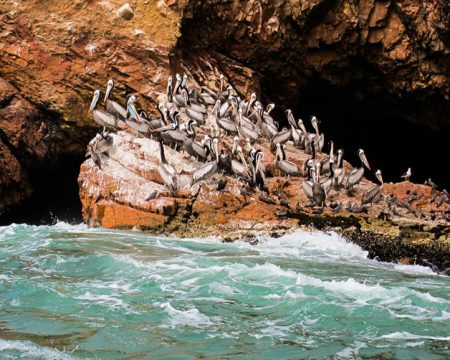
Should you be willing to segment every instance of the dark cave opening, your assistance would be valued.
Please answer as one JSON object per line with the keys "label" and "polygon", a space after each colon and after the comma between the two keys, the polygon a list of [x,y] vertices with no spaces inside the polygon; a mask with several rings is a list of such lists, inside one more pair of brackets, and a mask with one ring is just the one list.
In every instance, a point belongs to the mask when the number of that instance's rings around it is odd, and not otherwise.
{"label": "dark cave opening", "polygon": [[[421,123],[412,122],[402,116],[402,110],[409,106],[415,106],[418,113],[422,113],[429,104],[420,103],[408,98],[395,98],[361,92],[361,85],[338,87],[318,78],[311,78],[306,81],[306,86],[301,88],[292,108],[297,119],[302,118],[308,129],[312,130],[310,119],[313,114],[319,119],[321,131],[325,134],[326,144],[325,151],[329,151],[328,141],[333,140],[336,149],[343,148],[345,152],[345,159],[354,165],[359,163],[357,152],[359,148],[364,149],[373,171],[366,174],[370,180],[375,181],[374,171],[381,169],[385,182],[397,182],[402,181],[401,176],[410,166],[413,174],[411,180],[417,183],[422,183],[430,177],[439,187],[450,188],[450,180],[445,162],[450,131],[448,126],[437,130]],[[273,88],[273,80],[268,84],[263,81],[263,99],[265,94],[276,93],[277,89]],[[283,106],[278,106],[277,116],[282,124],[285,119]]]}
{"label": "dark cave opening", "polygon": [[82,222],[81,209],[81,204],[79,196],[79,189],[77,181],[81,164],[84,160],[82,156],[76,155],[63,155],[54,163],[46,166],[29,169],[30,179],[34,191],[30,198],[26,200],[19,205],[12,207],[0,217],[0,225],[7,225],[13,223],[24,223],[36,225],[53,224],[58,221],[63,221],[74,224]]}

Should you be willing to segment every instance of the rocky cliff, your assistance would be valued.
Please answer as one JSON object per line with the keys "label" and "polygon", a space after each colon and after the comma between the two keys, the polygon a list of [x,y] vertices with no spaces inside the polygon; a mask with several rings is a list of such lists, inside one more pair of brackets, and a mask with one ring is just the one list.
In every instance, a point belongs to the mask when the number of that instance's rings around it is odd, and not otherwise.
{"label": "rocky cliff", "polygon": [[114,77],[119,86],[116,92],[117,100],[124,102],[129,93],[136,94],[152,108],[162,80],[171,72],[182,71],[192,75],[199,83],[208,83],[211,77],[223,73],[239,92],[245,95],[253,91],[280,104],[280,108],[300,106],[311,82],[322,81],[348,95],[349,99],[362,102],[369,98],[382,105],[385,112],[399,113],[404,118],[442,129],[448,124],[450,81],[448,55],[450,43],[449,27],[450,17],[449,4],[446,0],[397,2],[393,1],[310,0],[306,1],[240,1],[140,0],[130,1],[128,7],[120,0],[32,1],[21,2],[6,0],[0,6],[0,152],[0,211],[10,205],[19,203],[33,192],[32,174],[45,171],[55,161],[69,154],[81,154],[96,128],[86,111],[93,89],[104,87],[108,78]]}

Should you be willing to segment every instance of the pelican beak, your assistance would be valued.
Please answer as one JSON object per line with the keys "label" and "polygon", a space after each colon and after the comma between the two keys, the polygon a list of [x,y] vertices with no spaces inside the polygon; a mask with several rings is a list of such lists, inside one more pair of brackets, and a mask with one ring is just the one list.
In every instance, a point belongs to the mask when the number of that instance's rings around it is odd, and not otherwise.
{"label": "pelican beak", "polygon": [[140,122],[142,122],[141,118],[137,112],[134,106],[134,104],[129,102],[127,108],[128,112],[129,112],[131,117],[137,121]]}
{"label": "pelican beak", "polygon": [[113,83],[112,81],[108,81],[107,87],[104,99],[104,102],[106,102],[106,101],[109,97],[113,87]]}
{"label": "pelican beak", "polygon": [[377,171],[376,174],[377,179],[380,181],[381,185],[385,184],[384,183],[381,172],[379,171]]}
{"label": "pelican beak", "polygon": [[96,91],[94,94],[94,95],[89,108],[89,112],[93,111],[96,106],[97,102],[99,98],[99,92]]}
{"label": "pelican beak", "polygon": [[365,155],[365,153],[361,153],[361,160],[366,167],[370,170],[371,170],[371,168]]}

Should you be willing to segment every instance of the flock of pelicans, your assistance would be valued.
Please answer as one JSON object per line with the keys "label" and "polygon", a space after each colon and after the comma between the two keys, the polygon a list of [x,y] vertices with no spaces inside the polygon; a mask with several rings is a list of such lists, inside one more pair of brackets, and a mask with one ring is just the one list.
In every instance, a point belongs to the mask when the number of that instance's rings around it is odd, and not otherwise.
{"label": "flock of pelicans", "polygon": [[[286,110],[287,126],[280,129],[278,122],[270,115],[275,106],[272,102],[264,108],[254,93],[247,99],[240,99],[231,85],[225,86],[225,80],[222,75],[216,92],[203,85],[200,89],[188,85],[188,77],[176,74],[175,84],[170,76],[168,80],[166,93],[160,96],[157,108],[161,117],[148,116],[144,111],[137,112],[135,105],[136,97],[130,96],[125,107],[111,99],[114,86],[114,80],[108,81],[104,99],[105,111],[97,108],[101,95],[100,90],[95,91],[90,107],[94,119],[103,129],[88,146],[88,154],[100,168],[101,158],[112,144],[112,137],[107,132],[128,129],[141,136],[152,138],[159,142],[160,156],[159,172],[168,190],[174,192],[178,190],[178,175],[175,167],[168,162],[165,156],[164,145],[183,151],[204,164],[198,167],[192,174],[191,186],[207,179],[219,172],[236,177],[252,188],[261,190],[260,200],[272,203],[265,177],[270,175],[263,163],[265,152],[253,146],[265,144],[275,156],[275,168],[286,177],[303,177],[302,188],[310,203],[306,205],[320,212],[325,206],[331,192],[338,193],[345,190],[349,196],[354,196],[354,188],[363,180],[365,169],[371,169],[363,149],[358,150],[360,165],[349,171],[344,165],[344,150],[338,149],[335,153],[334,144],[330,140],[327,155],[322,152],[325,143],[324,134],[320,132],[318,119],[313,116],[310,121],[311,132],[301,119],[296,121],[291,110]],[[381,170],[376,170],[375,175],[380,183],[363,192],[359,206],[348,204],[346,209],[353,212],[367,212],[367,207],[384,199],[393,213],[398,212],[395,207],[401,207],[423,218],[427,215],[420,209],[416,212],[410,204],[421,197],[415,190],[411,194],[411,202],[401,201],[394,196],[384,197],[381,192],[383,181]],[[286,145],[288,141],[309,156],[301,168],[286,157]],[[450,196],[446,190],[438,191],[437,187],[429,178],[428,183],[436,194],[433,201],[440,203],[449,202]],[[329,206],[335,211],[342,209],[342,204],[332,202]],[[407,182],[411,176],[411,168],[402,176]],[[226,181],[220,180],[218,186],[219,191],[226,186]],[[279,194],[280,204],[290,207],[284,198]],[[448,215],[443,211],[442,216],[449,222]],[[198,134],[204,134],[200,142]],[[303,208],[298,204],[297,209]]]}

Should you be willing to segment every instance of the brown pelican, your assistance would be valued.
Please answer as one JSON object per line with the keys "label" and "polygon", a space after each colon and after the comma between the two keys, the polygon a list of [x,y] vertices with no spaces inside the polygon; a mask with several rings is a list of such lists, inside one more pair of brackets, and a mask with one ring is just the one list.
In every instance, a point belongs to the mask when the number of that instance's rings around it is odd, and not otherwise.
{"label": "brown pelican", "polygon": [[364,192],[361,198],[361,207],[366,204],[373,203],[373,201],[381,195],[381,187],[384,184],[381,171],[377,170],[375,174],[381,185],[380,187],[378,184]]}
{"label": "brown pelican", "polygon": [[264,170],[264,167],[262,163],[264,157],[264,153],[260,150],[257,150],[252,156],[253,164],[252,162],[253,168],[253,183],[261,190],[266,190],[267,192],[266,178]]}
{"label": "brown pelican", "polygon": [[336,163],[337,168],[334,169],[334,175],[333,186],[334,188],[339,189],[342,185],[345,178],[345,169],[343,165],[343,159],[344,151],[341,149],[338,150],[337,165]]}
{"label": "brown pelican", "polygon": [[179,130],[179,119],[180,115],[178,111],[173,114],[173,123],[164,127],[153,130],[153,132],[160,132],[163,140],[167,144],[175,145],[175,147],[182,147],[187,138],[185,134]]}
{"label": "brown pelican", "polygon": [[286,113],[289,124],[291,126],[292,138],[295,146],[298,146],[300,143],[302,133],[301,130],[298,129],[298,125],[296,124],[295,119],[290,109],[286,110]]}
{"label": "brown pelican", "polygon": [[168,163],[165,157],[163,141],[159,141],[160,153],[160,163],[158,167],[158,171],[165,185],[170,191],[175,192],[177,189],[177,175],[175,167]]}
{"label": "brown pelican", "polygon": [[171,76],[169,76],[168,79],[167,83],[166,96],[168,102],[171,103],[173,102],[173,92],[172,81],[173,81]]}
{"label": "brown pelican", "polygon": [[147,134],[151,131],[149,123],[141,116],[137,113],[135,106],[134,108],[134,103],[136,99],[134,95],[129,98],[129,99],[127,103],[127,108],[128,112],[130,115],[130,117],[126,118],[125,121],[128,126],[135,131],[142,134]]}
{"label": "brown pelican", "polygon": [[242,138],[247,138],[254,142],[258,140],[258,132],[253,128],[251,128],[245,125],[243,121],[242,115],[242,111],[243,110],[239,109],[239,113],[238,120],[239,121],[238,125],[237,130],[239,134]]}
{"label": "brown pelican", "polygon": [[263,120],[269,123],[274,123],[274,120],[270,114],[271,111],[275,108],[275,104],[273,103],[269,103],[266,108],[266,110],[267,111],[263,112]]}
{"label": "brown pelican", "polygon": [[242,178],[246,181],[251,181],[252,177],[252,175],[249,167],[242,152],[242,148],[238,145],[236,149],[236,154],[238,158],[239,159],[232,159],[231,162],[231,170],[238,178]]}
{"label": "brown pelican", "polygon": [[409,182],[409,180],[412,174],[411,168],[408,168],[408,169],[405,174],[404,173],[401,177],[405,179],[406,182]]}
{"label": "brown pelican", "polygon": [[302,186],[303,184],[303,189],[306,196],[316,205],[322,208],[325,206],[326,195],[326,191],[322,185],[319,180],[320,167],[320,163],[316,163],[317,170],[313,167],[310,168],[312,181],[303,181]]}
{"label": "brown pelican", "polygon": [[182,80],[180,75],[177,73],[175,77],[176,77],[176,81],[173,89],[173,94],[179,94],[179,90],[180,86]]}
{"label": "brown pelican", "polygon": [[251,110],[253,105],[255,102],[257,97],[255,93],[252,93],[250,97],[250,99],[245,110],[244,114],[247,116],[248,116]]}
{"label": "brown pelican", "polygon": [[283,173],[288,176],[300,176],[300,173],[298,168],[297,165],[290,161],[286,159],[286,155],[284,150],[284,146],[280,145],[280,143],[277,143],[276,148],[276,160],[275,164],[278,169]]}
{"label": "brown pelican", "polygon": [[347,182],[346,185],[348,189],[351,189],[354,185],[359,184],[364,175],[364,167],[366,167],[370,170],[371,169],[364,152],[364,150],[360,149],[359,148],[358,155],[361,161],[361,166],[358,168],[354,168],[350,173],[347,178]]}
{"label": "brown pelican", "polygon": [[192,178],[191,185],[192,186],[198,182],[201,181],[206,180],[217,172],[219,168],[219,162],[218,143],[218,139],[214,137],[213,142],[213,149],[215,153],[216,158],[212,161],[205,164],[201,166],[193,172]]}
{"label": "brown pelican", "polygon": [[95,89],[94,94],[92,101],[90,105],[89,111],[93,113],[93,117],[96,123],[103,127],[103,131],[104,133],[106,128],[115,130],[117,126],[117,119],[112,115],[104,111],[96,109],[97,104],[100,97],[100,91]]}
{"label": "brown pelican", "polygon": [[272,138],[271,143],[271,149],[272,151],[276,149],[277,148],[277,144],[283,144],[287,142],[291,137],[292,133],[292,130],[290,129],[284,129],[280,132],[279,132]]}
{"label": "brown pelican", "polygon": [[218,117],[216,117],[216,123],[218,126],[220,128],[226,131],[226,133],[234,134],[238,133],[238,131],[236,125],[233,121]]}
{"label": "brown pelican", "polygon": [[196,134],[195,127],[198,123],[194,120],[189,120],[186,128],[187,138],[184,142],[183,148],[189,155],[194,157],[198,160],[199,158],[206,161],[208,153],[207,147],[195,141]]}
{"label": "brown pelican", "polygon": [[322,162],[321,163],[321,168],[322,174],[324,174],[330,171],[330,164],[334,163],[335,159],[334,152],[334,145],[333,141],[330,141],[330,151],[328,159]]}
{"label": "brown pelican", "polygon": [[319,132],[319,127],[317,118],[314,116],[312,116],[311,121],[311,123],[315,131],[315,140],[316,150],[317,152],[321,152],[324,145],[324,134]]}
{"label": "brown pelican", "polygon": [[114,87],[114,82],[111,78],[107,83],[107,87],[104,99],[105,105],[107,112],[108,112],[114,116],[119,119],[124,119],[126,118],[128,113],[127,112],[126,108],[125,108],[115,101],[109,99],[110,96]]}
{"label": "brown pelican", "polygon": [[87,147],[86,158],[90,156],[94,163],[101,169],[101,154],[106,153],[109,149],[113,143],[113,139],[111,135],[103,133],[98,133],[90,142]]}

